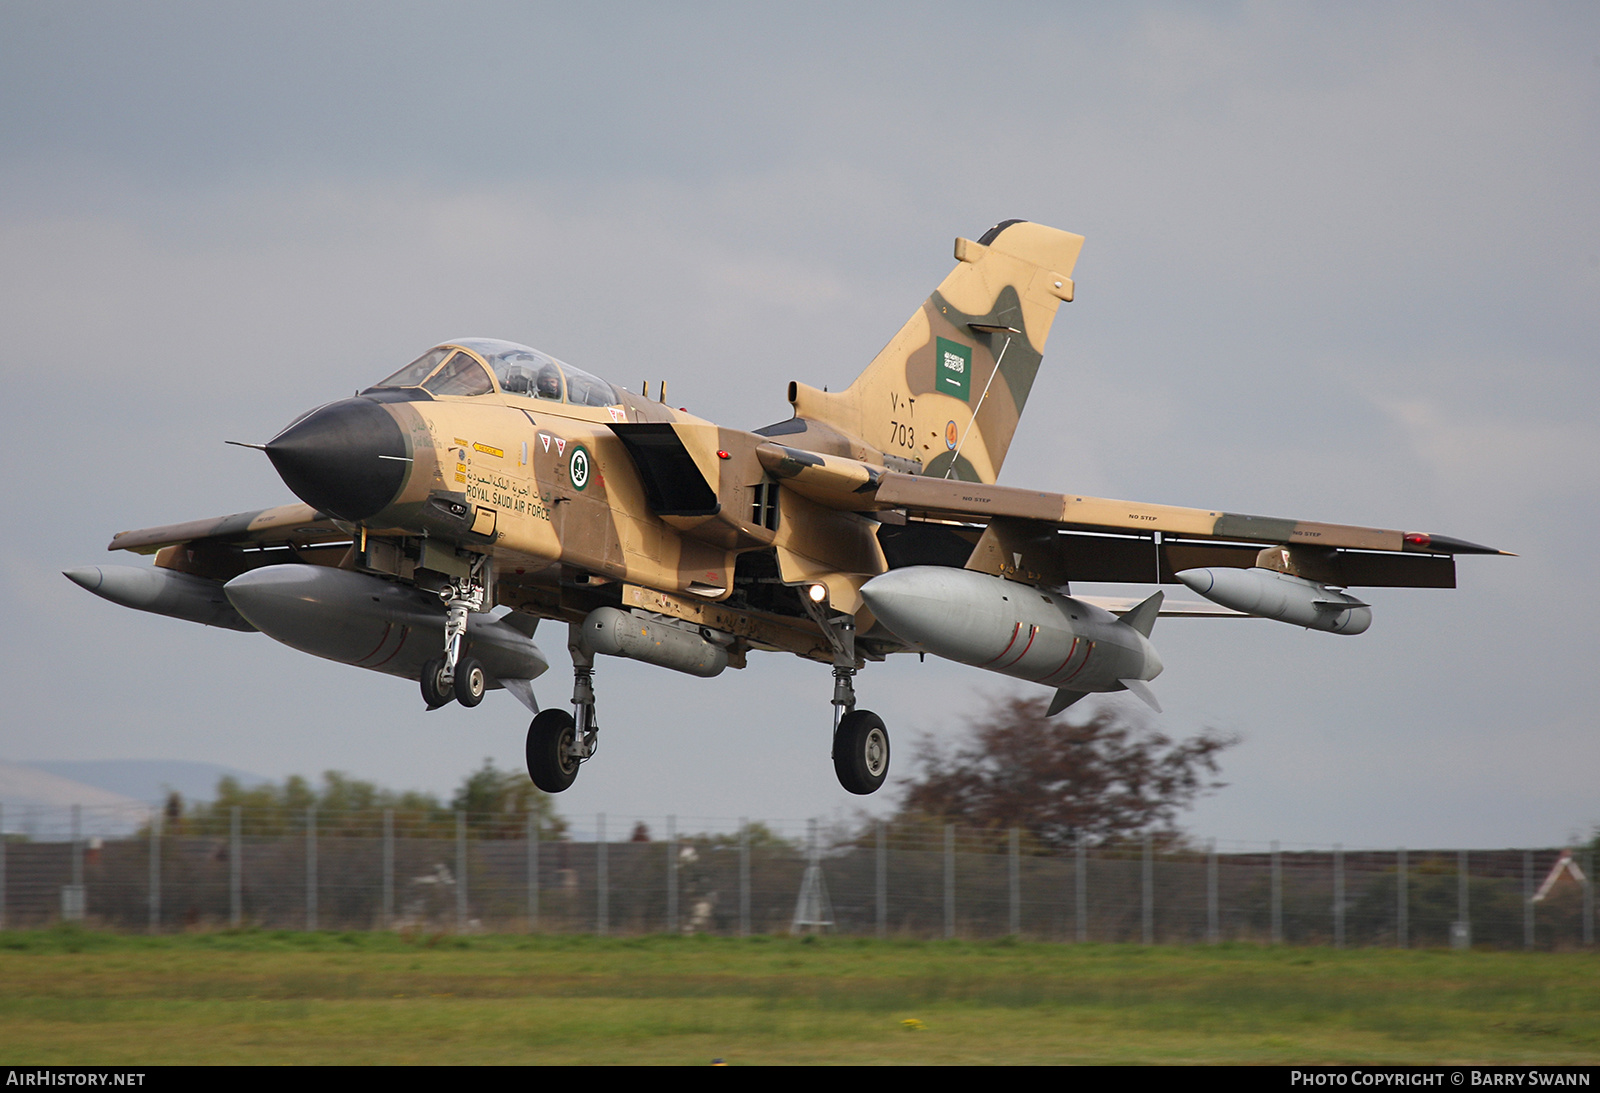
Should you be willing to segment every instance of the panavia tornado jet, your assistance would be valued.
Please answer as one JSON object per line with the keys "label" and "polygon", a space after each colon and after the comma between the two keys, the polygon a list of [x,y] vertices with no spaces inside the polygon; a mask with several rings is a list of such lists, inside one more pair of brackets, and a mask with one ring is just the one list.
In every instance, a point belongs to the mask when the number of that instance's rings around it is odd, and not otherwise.
{"label": "panavia tornado jet", "polygon": [[[1360,634],[1372,611],[1351,587],[1454,587],[1456,554],[1503,553],[1448,537],[1016,489],[996,484],[1060,304],[1072,301],[1081,236],[1023,221],[1005,221],[975,240],[957,239],[954,269],[847,390],[831,392],[789,382],[790,419],[751,431],[722,427],[610,383],[527,346],[475,337],[442,343],[361,393],[306,412],[260,448],[303,503],[115,535],[109,548],[154,556],[153,567],[84,567],[65,575],[123,606],[267,636],[308,653],[418,682],[425,706],[478,705],[487,690],[506,689],[534,713],[526,739],[529,776],[544,791],[566,790],[597,746],[596,656],[626,657],[705,678],[745,667],[752,652],[788,652],[832,668],[834,770],[846,790],[867,795],[884,784],[891,749],[883,720],[856,704],[857,672],[897,652],[927,653],[1052,688],[1056,713],[1089,694],[1126,690],[1155,706],[1150,683],[1162,670],[1151,629],[1161,615],[1252,615],[1337,634]],[[549,666],[533,639],[541,619],[563,624],[574,671],[570,705],[540,710],[532,684]],[[1073,596],[1070,582],[1183,584],[1206,600],[1182,604]]]}

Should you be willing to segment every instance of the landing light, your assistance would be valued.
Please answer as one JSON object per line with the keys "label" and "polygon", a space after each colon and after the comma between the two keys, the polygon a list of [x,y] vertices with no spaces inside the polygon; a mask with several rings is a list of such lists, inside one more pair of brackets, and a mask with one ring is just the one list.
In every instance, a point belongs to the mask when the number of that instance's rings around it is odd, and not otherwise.
{"label": "landing light", "polygon": [[825,586],[821,584],[814,584],[809,587],[808,592],[809,598],[816,603],[822,603],[827,597],[827,590]]}

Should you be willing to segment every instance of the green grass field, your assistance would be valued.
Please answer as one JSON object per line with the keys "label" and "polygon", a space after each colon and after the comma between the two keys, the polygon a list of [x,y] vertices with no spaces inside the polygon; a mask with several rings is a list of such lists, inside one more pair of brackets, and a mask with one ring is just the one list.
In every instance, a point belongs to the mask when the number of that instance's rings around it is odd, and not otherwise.
{"label": "green grass field", "polygon": [[731,1063],[1310,1063],[1359,1062],[1595,1063],[1600,1055],[1600,957],[1595,954],[1350,950],[1234,946],[1177,948],[1001,942],[884,942],[850,939],[597,938],[578,936],[405,937],[391,934],[207,933],[148,938],[61,929],[0,934],[0,1063],[125,1065],[203,1063],[708,1063],[717,1056]]}

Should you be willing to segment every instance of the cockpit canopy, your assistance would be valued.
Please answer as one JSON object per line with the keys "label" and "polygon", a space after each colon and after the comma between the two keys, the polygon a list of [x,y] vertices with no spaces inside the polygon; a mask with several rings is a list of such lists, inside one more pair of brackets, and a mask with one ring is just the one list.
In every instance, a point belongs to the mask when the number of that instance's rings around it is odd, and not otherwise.
{"label": "cockpit canopy", "polygon": [[435,347],[371,389],[421,388],[436,396],[469,396],[489,394],[498,389],[505,394],[592,407],[605,407],[619,404],[621,400],[609,383],[530,347],[498,339],[460,339]]}

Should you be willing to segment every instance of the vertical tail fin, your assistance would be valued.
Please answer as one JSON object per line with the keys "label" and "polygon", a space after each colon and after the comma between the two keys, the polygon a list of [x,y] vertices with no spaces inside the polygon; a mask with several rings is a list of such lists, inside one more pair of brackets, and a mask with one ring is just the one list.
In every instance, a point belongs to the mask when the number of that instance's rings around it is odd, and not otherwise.
{"label": "vertical tail fin", "polygon": [[830,393],[791,383],[791,399],[798,417],[819,421],[888,457],[920,465],[922,474],[988,483],[996,480],[1034,380],[1058,305],[1073,298],[1072,272],[1084,237],[1017,219],[997,225],[976,242],[957,238],[954,254],[959,263],[859,377],[844,392]]}

